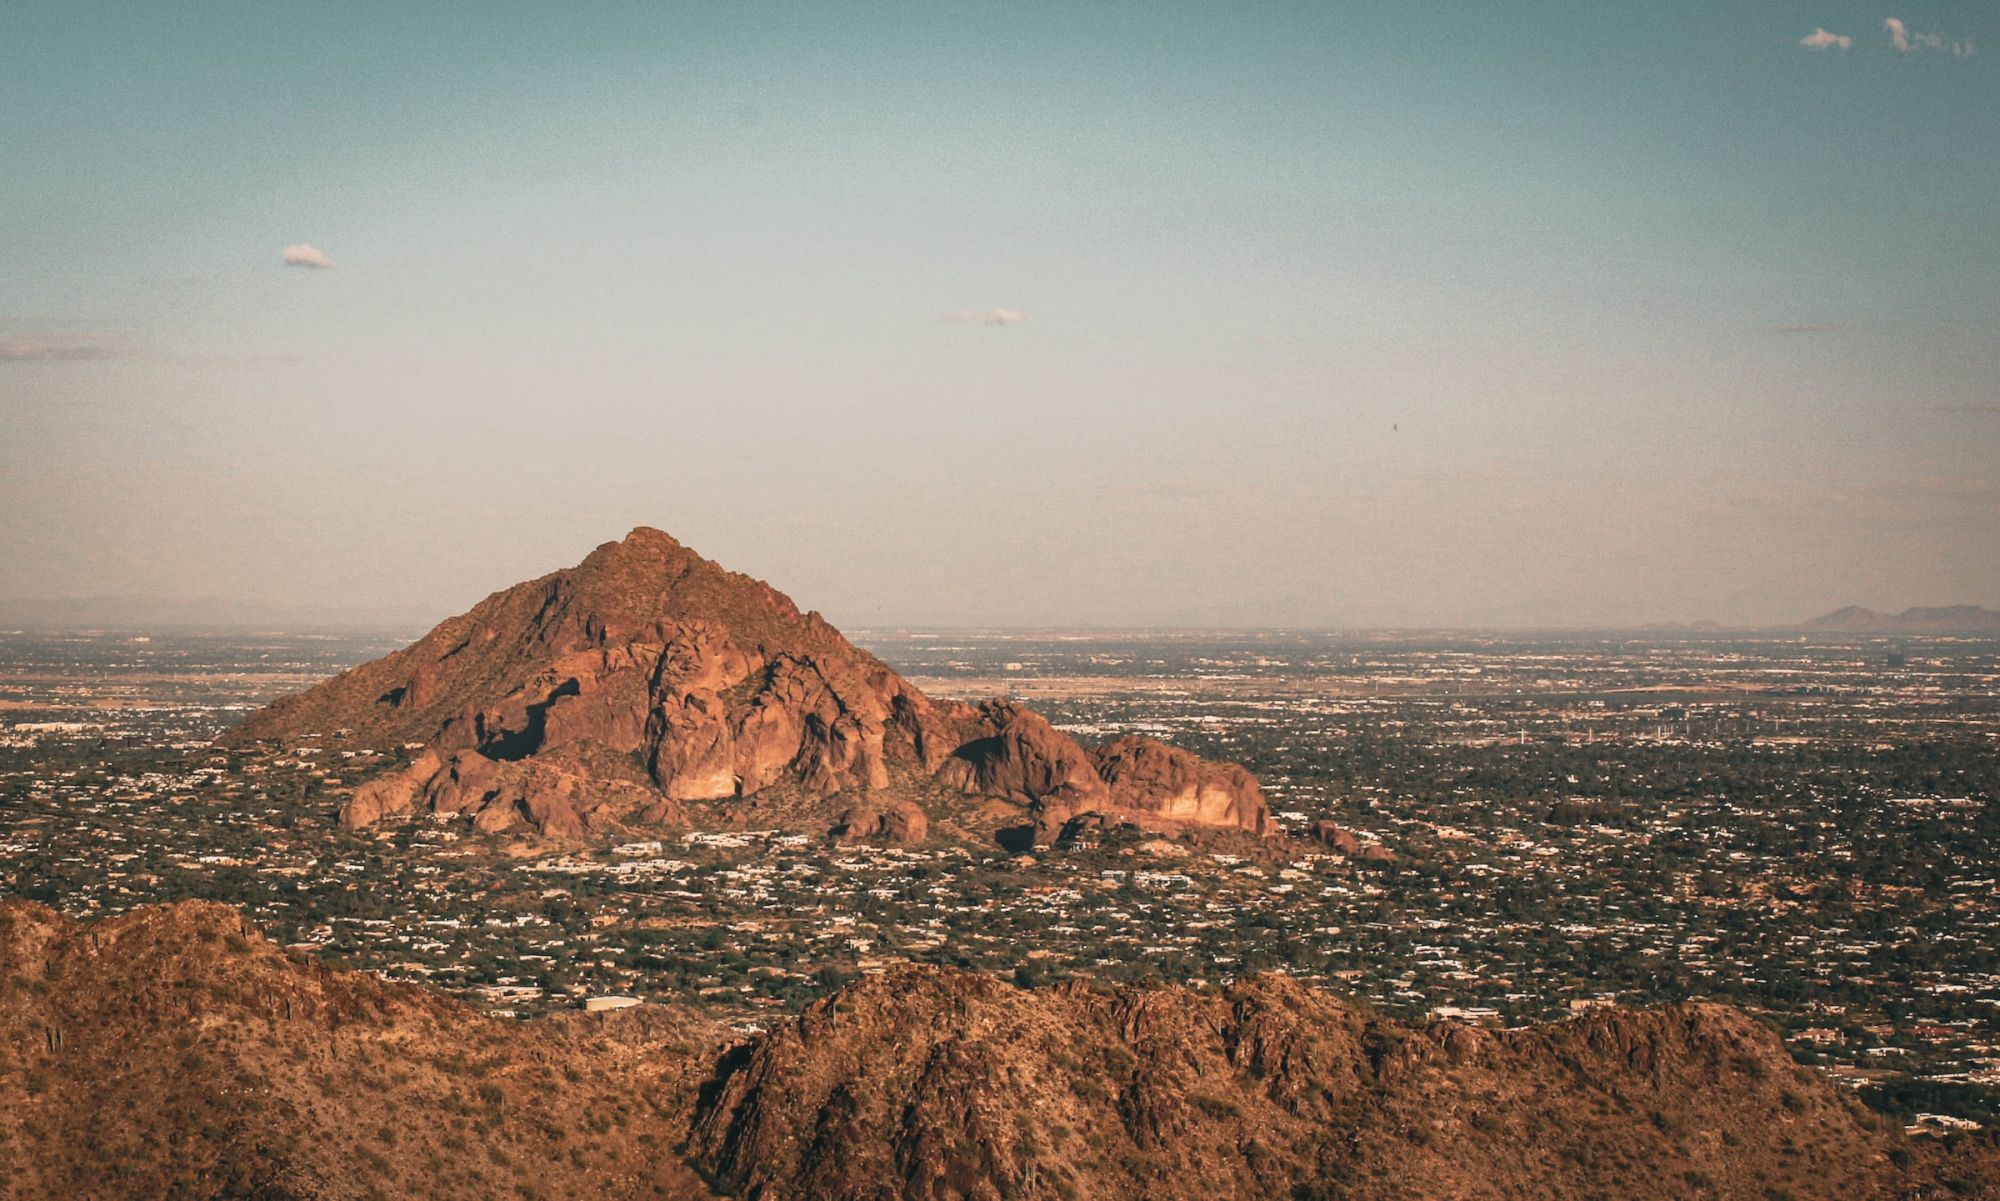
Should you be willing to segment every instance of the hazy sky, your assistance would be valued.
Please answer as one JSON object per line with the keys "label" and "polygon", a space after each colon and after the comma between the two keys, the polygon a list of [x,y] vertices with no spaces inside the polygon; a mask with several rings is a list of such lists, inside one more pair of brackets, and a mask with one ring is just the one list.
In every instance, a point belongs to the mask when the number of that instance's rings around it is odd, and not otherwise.
{"label": "hazy sky", "polygon": [[0,5],[0,595],[225,594],[293,604],[450,610],[648,523],[846,623],[1501,625],[1795,619],[1843,604],[2000,603],[2000,4],[1954,3],[894,4],[7,4]]}

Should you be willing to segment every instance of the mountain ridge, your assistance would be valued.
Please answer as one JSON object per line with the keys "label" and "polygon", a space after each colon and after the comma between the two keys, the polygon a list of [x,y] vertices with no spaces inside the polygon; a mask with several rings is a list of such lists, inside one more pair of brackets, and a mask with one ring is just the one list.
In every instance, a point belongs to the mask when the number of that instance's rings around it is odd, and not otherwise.
{"label": "mountain ridge", "polygon": [[1215,989],[1102,987],[1078,980],[1032,990],[957,968],[903,966],[864,978],[761,1033],[740,1036],[676,1006],[651,1005],[523,1023],[490,1017],[424,986],[388,982],[282,952],[226,905],[190,901],[78,922],[26,901],[0,901],[0,1144],[10,1159],[0,1198],[256,1197],[264,1201],[499,1197],[921,1199],[1080,1198],[1133,1201],[1459,1198],[1879,1197],[2000,1198],[2000,1149],[1991,1138],[1911,1139],[1824,1079],[1794,1067],[1772,1031],[1738,1011],[1709,1003],[1606,1010],[1519,1031],[1395,1022],[1282,976],[1254,976]]}

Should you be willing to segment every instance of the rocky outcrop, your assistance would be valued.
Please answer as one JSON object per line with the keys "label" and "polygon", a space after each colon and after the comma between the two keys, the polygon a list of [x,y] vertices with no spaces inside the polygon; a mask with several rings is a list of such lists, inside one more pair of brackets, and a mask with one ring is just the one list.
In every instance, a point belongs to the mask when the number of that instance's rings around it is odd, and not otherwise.
{"label": "rocky outcrop", "polygon": [[971,723],[970,737],[956,748],[937,775],[942,783],[970,792],[1004,798],[1026,806],[1060,806],[1073,811],[1110,806],[1112,795],[1084,748],[1029,709],[1007,702],[995,702],[981,707]]}
{"label": "rocky outcrop", "polygon": [[1253,776],[1238,764],[1209,761],[1184,750],[1152,740],[1128,735],[1094,751],[1090,759],[1107,786],[1113,807],[1185,823],[1243,829],[1260,835],[1267,832],[1269,809]]}
{"label": "rocky outcrop", "polygon": [[681,631],[660,658],[650,691],[651,709],[645,735],[653,777],[670,796],[688,801],[744,797],[787,782],[815,795],[888,788],[891,782],[891,731],[896,730],[903,766],[916,770],[916,748],[929,732],[921,721],[930,703],[887,668],[861,654],[800,656],[789,652],[743,651],[722,631],[703,623]]}
{"label": "rocky outcrop", "polygon": [[1378,843],[1365,842],[1354,832],[1326,819],[1312,823],[1310,834],[1313,839],[1337,853],[1366,865],[1384,866],[1397,863],[1398,857],[1394,851]]}
{"label": "rocky outcrop", "polygon": [[530,830],[546,837],[564,839],[623,830],[630,825],[687,825],[685,813],[679,805],[653,788],[630,765],[604,761],[591,750],[573,749],[520,761],[494,760],[474,750],[460,750],[445,756],[428,750],[406,767],[378,777],[358,787],[339,811],[339,825],[358,830],[386,817],[412,813],[468,818],[476,830],[493,833]]}
{"label": "rocky outcrop", "polygon": [[1327,820],[1318,820],[1311,825],[1310,834],[1314,840],[1342,855],[1353,857],[1359,855],[1362,845],[1358,836],[1354,832]]}
{"label": "rocky outcrop", "polygon": [[928,819],[921,807],[906,799],[879,807],[872,805],[859,806],[844,813],[832,833],[842,841],[857,841],[881,839],[900,845],[921,845],[928,836]]}
{"label": "rocky outcrop", "polygon": [[339,812],[339,826],[351,830],[365,827],[383,818],[411,812],[419,795],[444,765],[436,751],[426,751],[416,761],[404,768],[378,776],[356,788]]}
{"label": "rocky outcrop", "polygon": [[[968,794],[1012,801],[1044,826],[1084,813],[1264,833],[1268,812],[1249,773],[1146,739],[1123,739],[1094,755],[1024,707],[998,701],[982,707],[935,703],[821,619],[759,581],[725,571],[657,530],[643,529],[599,548],[577,566],[496,594],[402,650],[265,708],[224,737],[231,745],[327,738],[384,749],[420,744],[430,750],[407,769],[361,785],[341,810],[341,824],[356,830],[393,814],[416,812],[468,816],[482,831],[530,830],[561,838],[693,804],[723,805],[769,794],[808,799],[859,797],[878,811],[904,813],[931,780]],[[637,780],[624,767],[636,757],[646,774]],[[633,795],[627,784],[651,788],[650,799]]]}

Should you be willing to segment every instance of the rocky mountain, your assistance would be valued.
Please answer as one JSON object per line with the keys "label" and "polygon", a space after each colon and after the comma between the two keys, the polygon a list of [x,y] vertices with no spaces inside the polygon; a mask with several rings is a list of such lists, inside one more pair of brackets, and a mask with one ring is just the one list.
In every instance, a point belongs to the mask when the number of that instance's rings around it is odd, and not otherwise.
{"label": "rocky mountain", "polygon": [[414,810],[468,816],[480,829],[568,836],[628,824],[683,823],[694,804],[725,816],[776,813],[856,835],[923,838],[940,795],[993,798],[1033,837],[1052,838],[1077,819],[1266,832],[1269,813],[1255,780],[1238,766],[1209,762],[1158,741],[1128,737],[1092,752],[1018,705],[936,703],[825,622],[761,581],[725,570],[657,530],[641,528],[569,568],[497,593],[408,647],[260,710],[224,737],[232,745],[305,742],[416,750],[411,763],[358,789],[341,813],[350,828]]}
{"label": "rocky mountain", "polygon": [[2000,613],[1976,605],[1957,605],[1944,607],[1918,607],[1891,614],[1856,606],[1849,606],[1807,621],[1800,627],[1807,631],[1822,633],[1912,635],[2000,635]]}
{"label": "rocky mountain", "polygon": [[260,1198],[264,1201],[430,1198],[741,1198],[858,1201],[1031,1198],[1389,1201],[1393,1198],[2000,1198],[2000,1149],[1989,1136],[1915,1140],[1788,1059],[1774,1034],[1736,1011],[1705,1005],[1597,1012],[1544,1027],[1502,1032],[1445,1022],[1413,1029],[1280,977],[1256,977],[1217,991],[1100,988],[1077,982],[1032,991],[970,972],[910,967],[866,978],[763,1034],[743,1039],[676,1008],[651,1005],[523,1023],[489,1018],[446,997],[283,954],[223,906],[192,902],[79,924],[23,901],[0,904],[0,1199]]}

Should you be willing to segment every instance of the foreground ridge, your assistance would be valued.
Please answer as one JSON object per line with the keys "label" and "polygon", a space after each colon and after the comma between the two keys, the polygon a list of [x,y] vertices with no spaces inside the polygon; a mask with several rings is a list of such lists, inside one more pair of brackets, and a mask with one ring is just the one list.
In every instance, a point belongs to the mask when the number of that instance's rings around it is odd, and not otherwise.
{"label": "foreground ridge", "polygon": [[1000,700],[981,705],[934,701],[825,622],[761,581],[725,570],[660,531],[642,527],[569,568],[498,592],[408,647],[263,708],[223,736],[229,746],[336,739],[344,746],[416,752],[407,764],[358,788],[340,814],[349,829],[412,811],[469,817],[480,830],[571,837],[631,825],[685,825],[700,811],[725,821],[757,814],[849,837],[924,842],[939,811],[981,797],[994,805],[959,828],[991,831],[1010,826],[1021,844],[1049,843],[1082,825],[1129,824],[1153,829],[1216,828],[1262,836],[1271,830],[1268,806],[1250,773],[1150,739],[1127,737],[1091,752],[1026,708]]}
{"label": "foreground ridge", "polygon": [[286,956],[224,906],[191,901],[79,924],[35,904],[0,901],[0,1198],[260,1197],[268,1199],[731,1196],[869,1201],[893,1198],[1333,1198],[2000,1197],[2000,1150],[1990,1138],[1913,1139],[1788,1059],[1774,1034],[1734,1009],[1706,1004],[1608,1011],[1532,1029],[1496,1032],[1447,1023],[1412,1029],[1280,976],[1253,977],[1219,991],[1096,988],[1079,981],[1033,991],[958,969],[909,967],[861,980],[767,1033],[744,1039],[675,1007],[650,1005],[520,1024],[487,1017],[439,993]]}

